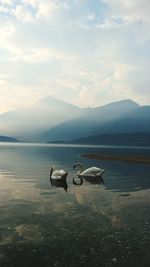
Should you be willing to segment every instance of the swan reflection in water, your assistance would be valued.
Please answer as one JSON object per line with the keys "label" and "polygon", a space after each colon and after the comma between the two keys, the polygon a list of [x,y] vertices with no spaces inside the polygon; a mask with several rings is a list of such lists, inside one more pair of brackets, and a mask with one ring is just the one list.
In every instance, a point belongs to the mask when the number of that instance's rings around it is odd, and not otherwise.
{"label": "swan reflection in water", "polygon": [[[97,167],[91,167],[87,169],[84,169],[84,167],[81,163],[78,163],[74,164],[73,168],[74,170],[77,166],[78,167],[80,168],[78,172],[77,173],[78,178],[82,179],[82,180],[84,179],[89,182],[93,184],[104,184],[104,179],[103,181],[102,175],[105,170],[103,169],[101,169]],[[73,179],[73,183],[76,184],[76,182],[74,178]]]}
{"label": "swan reflection in water", "polygon": [[50,179],[50,181],[51,185],[56,187],[63,188],[64,188],[65,192],[67,192],[68,186],[67,182],[62,180],[52,179]]}
{"label": "swan reflection in water", "polygon": [[[73,184],[75,185],[79,185],[79,186],[83,184],[83,178],[79,177],[81,178],[78,177],[77,179],[75,178],[73,178]],[[75,181],[75,179],[76,179],[76,180]]]}
{"label": "swan reflection in water", "polygon": [[64,189],[67,193],[68,185],[66,181],[66,177],[67,179],[68,172],[65,171],[61,169],[62,170],[54,170],[53,166],[52,168],[51,166],[50,173],[50,181],[51,185],[56,187],[60,187],[64,188]]}
{"label": "swan reflection in water", "polygon": [[[95,178],[91,177],[93,178],[89,177],[84,177],[84,179],[82,178],[76,177],[78,178],[73,178],[73,184],[76,185],[82,185],[84,180],[85,180],[90,183],[93,184],[104,184],[104,181],[102,177],[93,177]],[[79,183],[78,181],[79,179]]]}

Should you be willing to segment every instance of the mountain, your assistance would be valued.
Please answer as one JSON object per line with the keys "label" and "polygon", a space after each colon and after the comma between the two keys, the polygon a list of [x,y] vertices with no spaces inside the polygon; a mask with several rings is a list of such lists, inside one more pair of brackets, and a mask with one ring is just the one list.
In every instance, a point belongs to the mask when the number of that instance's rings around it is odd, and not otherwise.
{"label": "mountain", "polygon": [[126,113],[131,112],[139,108],[140,107],[138,104],[131,100],[122,100],[124,101],[119,101],[111,103],[101,107],[87,109],[86,111],[75,118],[74,118],[52,128],[45,132],[41,137],[41,139],[46,141],[65,140],[70,140],[82,137],[91,136],[89,135],[99,134],[101,130],[105,126],[107,126],[117,119],[121,119]]}
{"label": "mountain", "polygon": [[93,129],[93,133],[129,133],[138,132],[136,133],[150,132],[150,106],[143,106],[134,110],[127,112],[120,117],[113,120],[97,127]]}
{"label": "mountain", "polygon": [[138,146],[150,146],[150,132],[146,133],[139,133],[133,132],[135,133],[129,133],[103,134],[93,136],[82,138],[76,139],[69,142],[70,143],[77,144],[81,144],[100,145],[119,145]]}
{"label": "mountain", "polygon": [[38,136],[42,133],[51,128],[82,113],[82,109],[58,99],[53,97],[47,97],[29,106],[28,106],[4,113],[0,117],[0,134],[7,135],[15,136],[21,140],[28,141],[34,141],[38,140]]}
{"label": "mountain", "polygon": [[[42,142],[69,141],[83,138],[96,136],[103,134],[120,134],[137,133],[150,133],[150,106],[144,106],[142,107],[130,99],[114,102],[100,107],[92,108],[80,108],[53,97],[47,97],[31,105],[4,113],[0,117],[0,135],[13,136],[22,141]],[[115,137],[110,137],[111,141]],[[96,140],[97,136],[93,139]]]}
{"label": "mountain", "polygon": [[0,134],[0,142],[17,142],[19,141],[15,138],[8,136],[1,136]]}

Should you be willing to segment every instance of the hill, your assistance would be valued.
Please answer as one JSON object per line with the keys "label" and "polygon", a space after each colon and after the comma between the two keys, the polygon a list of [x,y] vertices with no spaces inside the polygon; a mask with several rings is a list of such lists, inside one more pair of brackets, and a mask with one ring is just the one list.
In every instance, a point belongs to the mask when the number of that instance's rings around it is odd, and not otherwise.
{"label": "hill", "polygon": [[41,139],[45,141],[66,140],[70,140],[78,138],[92,135],[100,133],[104,126],[108,126],[109,125],[114,121],[118,119],[121,119],[126,113],[131,111],[131,112],[139,108],[140,107],[138,104],[131,100],[122,100],[124,101],[119,101],[111,103],[101,107],[86,109],[80,116],[76,116],[76,118],[74,118],[52,128],[45,132],[41,137]]}
{"label": "hill", "polygon": [[150,132],[150,106],[143,106],[134,110],[127,112],[118,118],[115,119],[104,124],[94,128],[92,133],[94,134],[101,133],[132,133],[136,132],[141,133],[146,132]]}
{"label": "hill", "polygon": [[82,111],[81,109],[75,106],[53,97],[47,97],[31,105],[11,111],[4,113],[0,116],[0,134],[7,135],[12,135],[22,140],[27,141],[37,141],[40,134],[53,127],[80,114]]}
{"label": "hill", "polygon": [[81,144],[100,145],[112,145],[137,146],[150,146],[150,132],[148,133],[130,133],[106,134],[102,134],[88,137],[76,139],[69,142],[76,144]]}
{"label": "hill", "polygon": [[8,136],[1,136],[0,134],[0,142],[17,142],[19,141],[15,138]]}
{"label": "hill", "polygon": [[[150,106],[140,106],[130,99],[114,102],[100,107],[92,108],[80,108],[71,104],[53,97],[47,97],[29,106],[23,107],[0,115],[0,134],[4,136],[13,136],[20,140],[30,142],[56,142],[58,139],[60,142],[76,140],[72,142],[82,142],[102,144],[124,144],[144,142],[145,137],[147,145],[149,136],[144,134],[150,133]],[[119,134],[125,134],[123,135],[117,135]],[[132,134],[130,136],[126,134]]]}

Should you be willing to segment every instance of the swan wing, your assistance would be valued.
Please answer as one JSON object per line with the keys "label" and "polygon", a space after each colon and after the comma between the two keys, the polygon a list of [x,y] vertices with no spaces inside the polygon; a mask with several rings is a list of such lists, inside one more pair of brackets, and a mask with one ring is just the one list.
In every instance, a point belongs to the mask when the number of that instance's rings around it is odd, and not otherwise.
{"label": "swan wing", "polygon": [[90,168],[89,168],[85,170],[80,174],[83,175],[93,175],[93,176],[97,175],[101,173],[102,169],[96,167],[92,167]]}
{"label": "swan wing", "polygon": [[94,176],[92,177],[99,176],[104,172],[104,169],[101,169],[96,167],[92,167],[87,169],[81,173],[79,174],[82,176],[92,176],[90,177]]}
{"label": "swan wing", "polygon": [[63,170],[55,170],[54,172],[53,170],[52,177],[50,178],[55,179],[59,179],[64,175],[67,173]]}

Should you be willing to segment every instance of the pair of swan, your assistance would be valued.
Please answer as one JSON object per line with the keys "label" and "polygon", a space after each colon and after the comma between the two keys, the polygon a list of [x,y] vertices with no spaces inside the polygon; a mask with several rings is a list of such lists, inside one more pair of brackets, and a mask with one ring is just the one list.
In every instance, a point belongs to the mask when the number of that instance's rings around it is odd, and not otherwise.
{"label": "pair of swan", "polygon": [[[87,169],[84,169],[84,166],[80,163],[76,163],[73,167],[74,170],[77,166],[78,167],[80,168],[78,172],[77,173],[78,177],[82,179],[85,178],[101,178],[101,176],[104,171],[104,169],[101,169],[97,167],[91,167]],[[58,180],[65,181],[67,177],[68,174],[69,173],[65,171],[61,169],[62,170],[55,170],[52,168],[51,167],[50,174],[50,180]]]}

